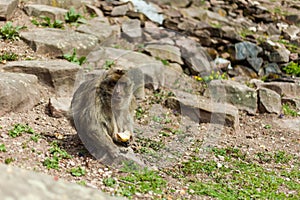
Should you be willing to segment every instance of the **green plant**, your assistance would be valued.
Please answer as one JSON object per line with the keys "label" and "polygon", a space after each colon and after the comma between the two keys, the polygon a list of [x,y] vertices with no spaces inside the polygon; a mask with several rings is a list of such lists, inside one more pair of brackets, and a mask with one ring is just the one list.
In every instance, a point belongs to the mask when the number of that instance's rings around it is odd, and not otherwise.
{"label": "green plant", "polygon": [[211,27],[216,28],[218,29],[222,27],[222,24],[217,22],[218,23],[212,23],[214,22],[210,23]]}
{"label": "green plant", "polygon": [[156,90],[155,92],[154,90],[153,98],[152,96],[151,103],[155,104],[157,103],[161,103],[163,102],[169,97],[175,96],[173,92],[165,90]]}
{"label": "green plant", "polygon": [[120,169],[121,172],[128,173],[136,171],[140,168],[139,167],[135,162],[131,161],[125,161],[122,163],[122,167]]}
{"label": "green plant", "polygon": [[62,21],[60,20],[55,20],[52,22],[50,18],[46,16],[40,16],[40,20],[41,18],[42,22],[40,22],[35,19],[31,20],[31,21],[34,25],[39,26],[53,28],[63,28],[64,26]]}
{"label": "green plant", "polygon": [[239,33],[242,38],[246,38],[247,36],[255,34],[254,33],[254,32],[246,28],[246,29],[241,30],[240,33]]}
{"label": "green plant", "polygon": [[283,111],[285,115],[290,116],[297,117],[299,115],[296,111],[289,107],[291,106],[288,104],[283,104],[282,107]]}
{"label": "green plant", "polygon": [[64,53],[63,58],[70,62],[80,65],[84,64],[86,61],[86,57],[83,56],[79,58],[77,56],[76,50],[74,47],[73,52],[72,54],[65,54]]}
{"label": "green plant", "polygon": [[117,181],[113,178],[110,177],[108,178],[103,179],[103,184],[108,187],[114,187],[116,185]]}
{"label": "green plant", "polygon": [[80,181],[79,181],[76,183],[82,186],[86,186],[87,185],[86,181],[82,180]]}
{"label": "green plant", "polygon": [[52,168],[50,169],[59,169],[59,159],[60,161],[59,157],[55,156],[51,158],[48,157],[44,160],[43,165],[47,167],[48,169]]}
{"label": "green plant", "polygon": [[157,116],[153,116],[152,119],[154,122],[158,123],[162,122],[163,119],[161,117]]}
{"label": "green plant", "polygon": [[111,67],[115,65],[115,62],[112,60],[106,60],[103,66],[104,69],[107,70],[111,68]]}
{"label": "green plant", "polygon": [[267,124],[263,126],[265,127],[263,128],[267,129],[271,129],[273,127],[269,124]]}
{"label": "green plant", "polygon": [[20,136],[24,133],[34,134],[35,133],[33,129],[27,125],[19,124],[15,124],[13,128],[12,129],[8,131],[8,135],[14,138]]}
{"label": "green plant", "polygon": [[64,159],[72,158],[73,157],[64,150],[60,148],[57,141],[54,141],[50,144],[51,146],[49,150],[50,154],[54,154],[53,155],[58,157]]}
{"label": "green plant", "polygon": [[69,11],[65,14],[65,19],[66,23],[71,23],[75,24],[80,23],[85,23],[85,21],[82,15],[74,11],[76,10],[72,7],[71,7]]}
{"label": "green plant", "polygon": [[162,127],[164,128],[160,131],[158,132],[163,136],[168,137],[172,135],[176,135],[184,133],[183,132],[183,131],[179,129],[176,129],[168,127]]}
{"label": "green plant", "polygon": [[126,175],[127,176],[120,177],[120,181],[118,193],[119,193],[124,196],[129,197],[133,196],[134,194],[139,193],[145,194],[151,191],[155,194],[162,194],[166,186],[166,182],[158,173],[158,172],[146,169],[139,171],[135,171],[130,174]]}
{"label": "green plant", "polygon": [[218,155],[223,156],[228,160],[232,159],[233,158],[237,158],[243,160],[244,160],[246,156],[247,155],[239,150],[239,149],[231,147],[228,147],[224,148],[212,148],[212,151],[217,157]]}
{"label": "green plant", "polygon": [[143,116],[145,114],[145,110],[143,110],[143,108],[139,106],[135,111],[135,116],[137,120],[140,120]]}
{"label": "green plant", "polygon": [[83,176],[86,174],[86,170],[83,168],[79,166],[80,167],[72,168],[70,171],[71,175],[74,176],[78,177]]}
{"label": "green plant", "polygon": [[272,157],[271,153],[259,152],[257,154],[256,152],[256,156],[260,159],[258,160],[262,163],[268,163],[272,161]]}
{"label": "green plant", "polygon": [[276,42],[278,42],[282,44],[289,50],[293,53],[300,53],[300,47],[294,44],[289,42],[288,40],[281,39]]}
{"label": "green plant", "polygon": [[161,141],[156,141],[149,138],[137,138],[138,143],[139,143],[142,148],[140,150],[142,154],[145,150],[150,149],[154,151],[159,151],[159,150],[164,148],[165,146],[165,144],[160,140]]}
{"label": "green plant", "polygon": [[1,26],[0,33],[0,39],[5,39],[18,40],[19,38],[19,31],[27,27],[23,26],[18,26],[14,27],[12,24],[12,22],[8,21],[2,28]]}
{"label": "green plant", "polygon": [[0,144],[0,152],[6,152],[7,151],[6,148],[5,144]]}
{"label": "green plant", "polygon": [[292,158],[292,156],[287,154],[287,153],[283,151],[279,151],[275,153],[274,156],[275,163],[288,163]]}
{"label": "green plant", "polygon": [[204,76],[203,77],[197,76],[193,76],[194,79],[201,82],[208,83],[213,80],[218,80],[223,79],[227,80],[228,78],[228,74],[227,76],[226,72],[225,72],[221,74],[218,70],[217,72],[213,71],[212,71],[210,75]]}
{"label": "green plant", "polygon": [[289,64],[282,69],[288,74],[293,75],[300,77],[300,65],[298,63],[294,63],[293,61],[289,63],[287,63]]}
{"label": "green plant", "polygon": [[49,151],[51,155],[51,157],[47,157],[43,162],[43,165],[47,167],[48,169],[52,168],[53,169],[58,169],[59,167],[59,162],[61,159],[65,159],[72,158],[72,156],[68,154],[65,150],[62,150],[59,146],[57,141],[52,141],[50,145]]}
{"label": "green plant", "polygon": [[282,11],[280,7],[275,7],[273,11],[275,14],[282,15],[287,15],[288,14],[287,11]]}
{"label": "green plant", "polygon": [[1,55],[0,56],[0,62],[10,61],[14,61],[18,59],[18,55],[12,52],[8,53],[9,52],[5,52]]}
{"label": "green plant", "polygon": [[37,142],[38,142],[38,141],[41,137],[41,135],[39,134],[33,134],[30,138],[32,141]]}
{"label": "green plant", "polygon": [[[173,177],[185,178],[184,182],[188,182],[189,188],[189,193],[194,195],[207,196],[217,199],[290,199],[298,199],[300,196],[300,187],[299,180],[300,176],[296,173],[300,172],[296,166],[290,169],[282,168],[278,168],[282,170],[273,171],[269,169],[265,169],[257,164],[252,162],[248,159],[244,159],[245,155],[238,149],[230,147],[224,148],[215,148],[212,150],[215,155],[219,155],[230,158],[223,161],[205,160],[197,157],[193,157],[183,163],[172,171]],[[274,159],[275,163],[279,163],[275,160],[280,160],[280,163],[287,163],[287,162],[294,157],[283,152],[274,152],[274,157],[270,154],[260,153],[256,155],[269,162]],[[207,177],[203,180],[193,178],[196,177]],[[288,192],[284,192],[284,190],[294,191],[293,194]]]}
{"label": "green plant", "polygon": [[9,164],[14,161],[15,161],[15,159],[10,157],[11,158],[6,158],[4,162],[4,163],[8,165]]}

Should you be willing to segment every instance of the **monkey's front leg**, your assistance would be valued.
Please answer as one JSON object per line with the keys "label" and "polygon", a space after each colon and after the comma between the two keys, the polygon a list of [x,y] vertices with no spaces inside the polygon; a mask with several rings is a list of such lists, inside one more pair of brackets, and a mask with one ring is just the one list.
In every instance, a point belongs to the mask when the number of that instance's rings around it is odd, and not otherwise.
{"label": "monkey's front leg", "polygon": [[113,130],[112,137],[115,143],[124,146],[128,146],[132,137],[131,132],[130,130],[126,130],[125,127],[126,127],[125,124],[127,124],[126,117],[123,112],[117,112],[119,113],[114,113],[113,116],[112,120]]}
{"label": "monkey's front leg", "polygon": [[112,116],[111,122],[112,126],[112,132],[113,130],[112,135],[113,141],[118,142],[119,142],[118,140],[118,136],[119,130],[118,128],[116,118],[114,113]]}

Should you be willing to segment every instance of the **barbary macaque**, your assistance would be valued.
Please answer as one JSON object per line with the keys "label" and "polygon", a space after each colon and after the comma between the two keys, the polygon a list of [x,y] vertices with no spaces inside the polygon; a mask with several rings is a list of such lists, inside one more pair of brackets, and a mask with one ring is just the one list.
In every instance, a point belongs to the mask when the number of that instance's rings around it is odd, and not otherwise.
{"label": "barbary macaque", "polygon": [[135,160],[134,154],[128,147],[133,136],[133,118],[135,106],[135,99],[134,94],[135,90],[142,90],[134,83],[138,73],[142,79],[142,72],[137,69],[125,70],[115,69],[111,69],[103,78],[96,78],[83,82],[74,93],[71,105],[71,112],[74,125],[83,143],[92,155],[97,159],[102,160],[104,164],[111,164],[124,158],[127,160]]}
{"label": "barbary macaque", "polygon": [[97,96],[100,96],[97,103],[101,106],[100,110],[105,111],[98,114],[100,121],[104,121],[111,122],[106,124],[107,129],[109,134],[115,143],[125,146],[127,146],[132,138],[133,128],[133,117],[135,106],[135,98],[133,95],[134,83],[130,78],[126,76],[123,70],[116,70],[112,72],[109,72],[96,91]]}

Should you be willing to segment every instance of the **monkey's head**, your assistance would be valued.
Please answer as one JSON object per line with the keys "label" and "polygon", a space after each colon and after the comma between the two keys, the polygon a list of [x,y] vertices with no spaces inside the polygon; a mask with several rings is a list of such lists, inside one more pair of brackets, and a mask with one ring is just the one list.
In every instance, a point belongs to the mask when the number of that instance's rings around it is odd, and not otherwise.
{"label": "monkey's head", "polygon": [[126,74],[126,70],[115,69],[110,71],[109,71],[106,77],[103,82],[102,82],[100,87],[102,88],[105,95],[107,101],[111,101],[111,106],[113,109],[120,110],[125,108],[129,106],[131,101],[133,97],[133,86],[134,86],[133,82]]}

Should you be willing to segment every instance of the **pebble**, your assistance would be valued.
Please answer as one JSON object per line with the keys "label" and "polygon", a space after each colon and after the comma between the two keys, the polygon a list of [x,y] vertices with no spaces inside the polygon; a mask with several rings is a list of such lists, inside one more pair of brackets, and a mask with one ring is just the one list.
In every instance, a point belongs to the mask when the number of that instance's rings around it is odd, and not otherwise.
{"label": "pebble", "polygon": [[220,155],[217,156],[220,161],[224,161],[225,159],[225,157]]}

